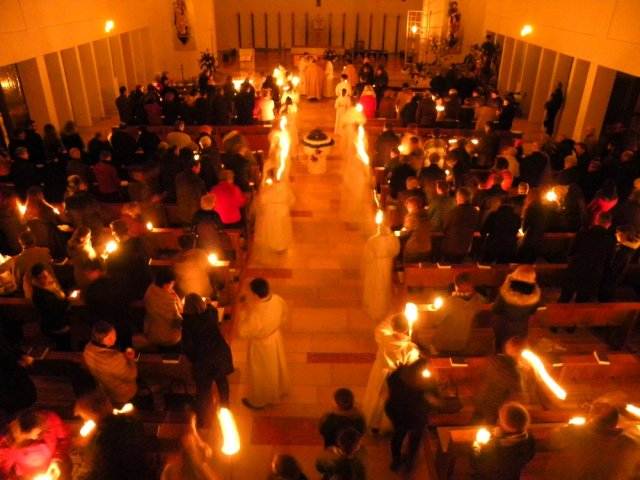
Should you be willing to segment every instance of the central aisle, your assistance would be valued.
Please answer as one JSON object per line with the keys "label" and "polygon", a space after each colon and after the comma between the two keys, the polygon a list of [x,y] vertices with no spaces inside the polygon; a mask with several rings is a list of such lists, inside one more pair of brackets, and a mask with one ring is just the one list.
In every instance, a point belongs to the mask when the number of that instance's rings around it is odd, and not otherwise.
{"label": "central aisle", "polygon": [[[258,412],[248,411],[239,400],[246,395],[246,358],[247,342],[234,335],[231,345],[237,370],[231,378],[232,407],[237,417],[243,448],[233,464],[233,477],[243,480],[266,478],[273,453],[290,453],[298,459],[310,480],[319,477],[313,465],[322,448],[322,439],[317,430],[318,420],[323,413],[331,409],[333,392],[339,387],[348,387],[354,392],[358,405],[362,399],[370,368],[375,356],[376,346],[373,337],[374,322],[361,310],[362,282],[360,273],[365,237],[340,219],[341,159],[336,144],[327,162],[327,173],[322,175],[308,175],[301,147],[299,158],[292,160],[291,183],[296,199],[292,212],[294,244],[285,255],[273,255],[267,268],[250,265],[244,276],[245,284],[257,275],[269,279],[273,292],[283,296],[290,309],[290,323],[283,331],[293,389],[280,405]],[[298,117],[300,137],[318,126],[333,136],[333,101],[327,100],[314,104],[301,100]],[[369,454],[368,477],[374,479],[399,478],[388,470],[390,459],[388,439],[379,440],[368,435],[364,441]]]}

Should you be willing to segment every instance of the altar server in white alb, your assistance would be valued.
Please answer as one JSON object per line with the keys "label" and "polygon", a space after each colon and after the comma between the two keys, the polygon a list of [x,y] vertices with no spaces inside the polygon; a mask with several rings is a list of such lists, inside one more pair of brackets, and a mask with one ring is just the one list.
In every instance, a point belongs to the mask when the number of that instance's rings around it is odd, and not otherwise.
{"label": "altar server in white alb", "polygon": [[364,395],[362,409],[368,428],[375,433],[381,433],[391,430],[391,425],[384,412],[384,405],[387,395],[387,388],[386,379],[400,364],[413,364],[419,357],[419,352],[416,345],[412,343],[409,334],[409,324],[403,313],[398,313],[381,322],[375,329],[375,338],[378,348],[376,359],[371,370]]}
{"label": "altar server in white alb", "polygon": [[249,388],[247,397],[242,399],[243,404],[249,408],[256,409],[280,403],[281,397],[288,393],[290,388],[289,375],[286,361],[282,336],[280,329],[287,320],[288,316],[288,310],[285,302],[280,296],[270,293],[269,284],[264,278],[255,278],[250,282],[251,298],[241,306],[239,326],[239,332],[240,336],[249,340],[247,361],[248,369],[248,380]]}

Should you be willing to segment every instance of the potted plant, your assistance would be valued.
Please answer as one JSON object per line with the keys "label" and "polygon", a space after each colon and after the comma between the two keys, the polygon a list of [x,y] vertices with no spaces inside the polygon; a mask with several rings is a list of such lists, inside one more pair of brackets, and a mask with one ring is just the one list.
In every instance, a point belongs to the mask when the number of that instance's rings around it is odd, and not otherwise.
{"label": "potted plant", "polygon": [[205,51],[200,53],[200,56],[198,60],[198,63],[202,72],[211,75],[216,71],[217,62],[215,57],[208,49]]}

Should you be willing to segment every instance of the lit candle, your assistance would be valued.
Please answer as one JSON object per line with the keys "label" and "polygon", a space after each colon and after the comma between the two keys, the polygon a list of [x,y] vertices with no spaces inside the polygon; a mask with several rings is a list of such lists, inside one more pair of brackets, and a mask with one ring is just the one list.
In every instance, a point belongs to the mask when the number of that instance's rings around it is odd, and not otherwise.
{"label": "lit candle", "polygon": [[416,304],[412,303],[406,303],[404,313],[406,319],[409,325],[409,335],[413,334],[412,333],[412,328],[414,324],[418,317],[418,309]]}
{"label": "lit candle", "polygon": [[583,417],[574,417],[570,419],[568,423],[572,425],[583,425],[586,423],[586,419]]}
{"label": "lit candle", "polygon": [[54,207],[53,210],[53,211],[56,215],[60,215],[60,212],[58,208]]}
{"label": "lit candle", "polygon": [[369,157],[366,151],[365,144],[365,131],[363,126],[359,124],[358,131],[358,137],[356,143],[357,154],[359,155],[361,160],[365,165],[369,165]]}
{"label": "lit candle", "polygon": [[375,222],[377,226],[377,231],[379,235],[381,231],[381,225],[383,221],[383,214],[382,210],[378,210],[375,217]]}
{"label": "lit candle", "polygon": [[359,103],[358,103],[355,108],[356,108],[356,111],[361,112],[363,112],[363,106]]}
{"label": "lit candle", "polygon": [[80,292],[79,290],[75,290],[71,292],[69,296],[70,298],[77,299],[79,296]]}
{"label": "lit candle", "polygon": [[436,111],[439,112],[443,112],[445,109],[445,107],[441,105],[437,105],[436,107]]}
{"label": "lit candle", "polygon": [[476,435],[475,442],[480,445],[485,444],[489,441],[491,437],[491,433],[486,429],[484,428],[480,428],[482,429],[479,429]]}
{"label": "lit candle", "polygon": [[105,251],[108,253],[106,254],[110,254],[116,251],[118,247],[118,245],[116,241],[112,240],[106,244]]}
{"label": "lit candle", "polygon": [[431,377],[431,372],[427,369],[425,368],[421,373],[421,374],[423,378],[427,378]]}
{"label": "lit candle", "polygon": [[219,260],[216,254],[214,253],[212,253],[208,255],[208,260],[210,264],[214,266],[217,265],[217,264]]}
{"label": "lit candle", "polygon": [[61,473],[60,469],[56,463],[52,462],[49,466],[47,472],[43,474],[39,474],[33,477],[33,480],[56,480],[60,477]]}
{"label": "lit candle", "polygon": [[129,403],[127,403],[120,409],[114,408],[113,410],[113,414],[116,415],[124,414],[132,412],[134,408],[133,404]]}
{"label": "lit candle", "polygon": [[451,139],[449,139],[448,142],[450,144],[455,144],[459,141],[457,139],[453,138]]}
{"label": "lit candle", "polygon": [[546,193],[545,197],[548,201],[552,202],[557,200],[557,195],[554,190],[550,190]]}
{"label": "lit candle", "polygon": [[524,235],[524,232],[522,228],[519,228],[518,232],[518,236],[521,237],[525,236]]}
{"label": "lit candle", "polygon": [[218,418],[222,432],[223,440],[222,452],[226,455],[233,455],[240,450],[240,440],[236,424],[233,416],[229,409],[225,408],[221,408],[218,413]]}
{"label": "lit candle", "polygon": [[267,185],[271,185],[273,184],[273,180],[271,178],[267,178],[265,181],[265,182]]}
{"label": "lit candle", "polygon": [[437,310],[441,308],[443,304],[443,299],[440,297],[436,297],[433,304],[434,309]]}
{"label": "lit candle", "polygon": [[473,138],[472,137],[471,142],[473,145],[477,145],[479,144],[479,140],[475,138]]}
{"label": "lit candle", "polygon": [[446,171],[445,169],[445,173],[448,177],[449,176],[451,172],[449,172],[451,171],[447,169]]}
{"label": "lit candle", "polygon": [[627,404],[625,408],[626,411],[631,414],[635,416],[640,418],[640,407],[638,407],[632,404]]}
{"label": "lit candle", "polygon": [[200,155],[196,153],[193,157],[195,161],[199,161],[200,157]]}
{"label": "lit candle", "polygon": [[406,150],[405,146],[403,145],[399,145],[398,148],[398,150],[401,154],[405,152]]}
{"label": "lit candle", "polygon": [[300,81],[299,77],[295,76],[294,76],[291,81],[294,87],[297,87]]}
{"label": "lit candle", "polygon": [[146,229],[149,231],[153,231],[153,227],[154,229],[152,222],[147,222],[146,225]]}
{"label": "lit candle", "polygon": [[561,400],[565,400],[567,395],[565,390],[558,385],[548,373],[539,357],[529,350],[524,350],[521,355],[524,359],[528,361],[543,381],[554,394]]}
{"label": "lit candle", "polygon": [[86,437],[93,431],[96,426],[96,424],[94,421],[89,419],[83,425],[80,430],[80,434],[82,437]]}
{"label": "lit candle", "polygon": [[18,209],[20,213],[20,214],[24,216],[26,212],[26,205],[22,204],[18,202]]}

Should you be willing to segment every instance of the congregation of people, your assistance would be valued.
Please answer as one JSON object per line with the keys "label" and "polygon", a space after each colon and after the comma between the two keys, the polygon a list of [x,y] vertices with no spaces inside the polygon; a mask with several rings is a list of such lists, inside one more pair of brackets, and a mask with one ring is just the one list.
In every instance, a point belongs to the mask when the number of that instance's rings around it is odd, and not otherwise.
{"label": "congregation of people", "polygon": [[[383,172],[372,194],[386,197],[385,219],[366,244],[363,307],[375,323],[374,337],[378,348],[362,400],[347,387],[335,390],[332,409],[319,421],[316,469],[323,480],[363,480],[368,477],[367,437],[390,435],[391,471],[409,475],[414,469],[434,415],[460,412],[430,360],[465,356],[472,339],[475,314],[490,302],[495,343],[473,394],[472,426],[491,428],[488,441],[474,443],[470,463],[474,480],[514,480],[537,454],[528,401],[537,379],[523,361],[531,317],[545,302],[534,265],[543,260],[546,232],[575,233],[558,302],[613,302],[640,244],[640,150],[614,137],[599,142],[592,129],[581,139],[543,137],[542,142],[524,142],[511,133],[516,114],[513,97],[476,84],[470,75],[435,75],[428,90],[416,93],[406,83],[398,94],[389,88],[389,73],[366,60],[359,70],[348,60],[335,84],[332,63],[303,56],[297,82],[284,71],[235,86],[230,76],[220,86],[204,71],[195,89],[183,95],[165,72],[145,89],[122,87],[116,103],[121,123],[109,136],[99,131],[86,145],[71,121],[59,133],[47,124],[41,137],[33,121],[16,130],[0,160],[3,186],[0,192],[0,294],[31,301],[38,313],[40,329],[50,349],[61,352],[80,351],[92,381],[75,402],[75,415],[96,425],[90,438],[80,439],[87,479],[218,479],[223,475],[211,466],[211,449],[201,437],[215,423],[216,409],[230,407],[229,377],[236,369],[225,333],[229,326],[218,310],[225,286],[212,272],[209,255],[236,262],[224,230],[240,230],[254,261],[285,253],[293,241],[288,173],[277,173],[284,140],[273,137],[267,157],[258,159],[241,131],[231,130],[218,142],[215,126],[275,125],[286,116],[292,144],[297,146],[296,114],[301,95],[313,102],[335,96],[335,134],[354,139],[363,121],[351,114],[355,108],[367,119],[390,119],[368,149],[371,161],[361,179],[346,172],[344,182],[363,182],[352,190],[354,204],[371,203],[368,180]],[[0,440],[0,472],[7,479],[30,478],[55,466],[62,479],[71,478],[72,435],[58,413],[33,407],[38,395],[28,372],[35,360],[21,349],[25,340],[22,324],[3,317],[1,335],[2,389],[0,411],[6,431]],[[289,319],[287,301],[274,292],[266,278],[253,278],[234,306],[235,329],[247,342],[247,395],[241,403],[253,412],[279,404],[292,391],[282,329]],[[638,441],[621,424],[619,405],[600,398],[590,403],[585,425],[560,425],[551,438],[553,476],[569,479],[634,479],[640,466]],[[153,409],[149,386],[139,374],[134,340],[163,357],[185,356],[191,364],[194,422],[178,449],[159,469],[145,444],[144,425],[138,412]],[[411,264],[451,265],[464,263],[517,264],[492,299],[465,273],[459,274],[441,306],[413,324],[402,310],[393,272]],[[184,229],[168,268],[151,270],[149,235],[165,225]],[[273,459],[269,480],[307,479],[295,457],[280,452]],[[71,307],[81,301],[91,315],[91,335],[83,345],[73,345]],[[54,266],[62,261],[72,265],[73,284],[62,285]],[[469,137],[449,133],[446,121],[473,132]],[[361,154],[345,141],[342,153],[349,162]],[[131,311],[142,303],[144,316],[139,332]],[[106,218],[104,206],[123,204],[116,218]],[[153,129],[156,124],[175,128],[162,139]],[[137,410],[133,415],[119,413],[129,403]],[[482,239],[480,251],[471,250],[476,235]],[[437,252],[432,233],[443,235]],[[186,125],[197,125],[197,135],[187,133]],[[563,101],[554,97],[549,112]]]}

